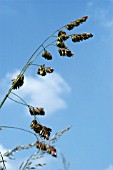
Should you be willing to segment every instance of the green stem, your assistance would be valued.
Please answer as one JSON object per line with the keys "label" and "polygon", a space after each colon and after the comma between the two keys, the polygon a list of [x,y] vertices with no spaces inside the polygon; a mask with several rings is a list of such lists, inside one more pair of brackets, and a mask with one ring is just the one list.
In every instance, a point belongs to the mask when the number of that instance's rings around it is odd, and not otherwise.
{"label": "green stem", "polygon": [[[39,54],[40,54],[44,51],[42,49],[34,58],[30,63],[29,65],[30,65],[35,61]],[[51,45],[53,45],[54,41],[55,42],[57,41],[55,40],[53,41],[49,44],[46,46],[45,45],[45,49]]]}
{"label": "green stem", "polygon": [[15,100],[8,96],[9,99],[19,104],[26,106],[26,104],[19,102]]}
{"label": "green stem", "polygon": [[13,94],[18,97],[22,102],[23,100],[24,105],[29,106],[20,96],[13,92],[10,92]]}

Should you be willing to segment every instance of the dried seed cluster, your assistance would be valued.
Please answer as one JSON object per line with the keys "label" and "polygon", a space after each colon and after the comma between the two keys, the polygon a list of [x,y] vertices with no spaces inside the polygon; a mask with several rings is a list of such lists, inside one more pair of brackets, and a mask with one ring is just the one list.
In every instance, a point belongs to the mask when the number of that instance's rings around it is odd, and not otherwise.
{"label": "dried seed cluster", "polygon": [[66,44],[65,46],[64,42],[61,41],[57,41],[56,45],[58,46],[56,47],[62,48],[66,48],[67,50]]}
{"label": "dried seed cluster", "polygon": [[[13,89],[19,89],[24,84],[24,75],[19,76],[19,79],[18,76],[17,77],[16,79],[12,79],[12,86],[13,86]],[[18,80],[17,79],[18,78]],[[17,81],[17,82],[16,81]],[[16,83],[15,83],[16,82]]]}
{"label": "dried seed cluster", "polygon": [[58,40],[56,44],[57,46],[58,47],[59,47],[58,51],[60,55],[60,56],[64,56],[71,57],[73,54],[66,46],[63,41],[67,40],[69,37],[70,36],[67,36],[65,31],[60,30],[58,33],[58,35],[57,40]]}
{"label": "dried seed cluster", "polygon": [[37,74],[42,75],[40,76],[45,76],[47,72],[48,73],[52,73],[54,70],[54,69],[49,67],[45,67],[44,63],[43,65],[41,65],[38,69]]}
{"label": "dried seed cluster", "polygon": [[[68,39],[70,37],[66,35],[64,31],[61,31],[62,33],[60,36],[58,34],[57,40],[61,42],[62,42]],[[59,32],[60,32],[60,31],[59,31]]]}
{"label": "dried seed cluster", "polygon": [[[60,55],[61,56],[65,56],[69,57],[73,56],[73,54],[66,46],[64,42],[66,40],[70,37],[71,37],[72,41],[75,42],[81,42],[79,41],[85,40],[93,36],[93,35],[89,33],[77,34],[72,34],[68,36],[67,34],[66,36],[66,32],[62,30],[61,29],[58,33],[58,35],[57,40],[58,40],[56,44],[57,46],[58,47],[59,47],[58,51]],[[88,17],[86,16],[85,16],[81,18],[76,20],[73,22],[71,22],[64,27],[68,30],[72,30],[75,26],[78,26],[82,23],[86,21]]]}
{"label": "dried seed cluster", "polygon": [[48,60],[52,60],[52,56],[48,51],[44,50],[43,54],[42,52],[42,57],[43,57]]}
{"label": "dried seed cluster", "polygon": [[68,30],[72,30],[74,27],[78,26],[84,22],[88,19],[88,16],[84,16],[84,17],[78,19],[73,22],[71,22],[64,27]]}
{"label": "dried seed cluster", "polygon": [[48,146],[44,143],[37,141],[36,142],[36,147],[41,150],[46,151],[48,151],[46,152],[52,155],[52,156],[57,157],[57,153],[56,149],[52,146]]}
{"label": "dried seed cluster", "polygon": [[[58,47],[58,51],[60,55],[61,56],[65,56],[69,57],[73,56],[73,55],[72,51],[68,49],[69,48],[65,45],[64,41],[66,41],[70,36],[73,42],[77,42],[88,39],[89,38],[93,36],[92,34],[88,33],[79,34],[75,34],[67,35],[65,31],[61,30],[58,31],[56,46]],[[66,28],[68,30],[72,30],[73,28],[78,26],[84,22],[88,19],[88,16],[84,16],[84,17],[78,19],[74,21],[69,23],[70,24],[65,25],[64,28]],[[52,55],[44,49],[44,53],[43,51],[42,56],[46,59],[50,60],[52,59]],[[46,73],[45,69],[40,68],[38,71],[38,75],[39,74],[43,76],[47,75],[46,74]]]}
{"label": "dried seed cluster", "polygon": [[73,42],[79,42],[83,40],[85,40],[94,36],[90,33],[84,33],[82,34],[72,34],[71,37]]}
{"label": "dried seed cluster", "polygon": [[29,106],[29,111],[31,115],[45,115],[45,113],[44,108],[39,108],[37,107],[35,108],[31,106]]}
{"label": "dried seed cluster", "polygon": [[42,137],[47,140],[49,140],[50,134],[52,130],[52,129],[49,128],[45,126],[43,126],[40,124],[35,120],[34,119],[31,123],[30,127],[37,133]]}
{"label": "dried seed cluster", "polygon": [[58,51],[60,55],[61,56],[65,56],[70,57],[74,54],[68,49],[62,48],[59,48]]}
{"label": "dried seed cluster", "polygon": [[67,40],[69,37],[70,36],[67,36],[65,31],[61,30],[58,32],[57,42],[56,45],[58,46],[56,47],[63,48],[67,49],[67,48],[63,41]]}

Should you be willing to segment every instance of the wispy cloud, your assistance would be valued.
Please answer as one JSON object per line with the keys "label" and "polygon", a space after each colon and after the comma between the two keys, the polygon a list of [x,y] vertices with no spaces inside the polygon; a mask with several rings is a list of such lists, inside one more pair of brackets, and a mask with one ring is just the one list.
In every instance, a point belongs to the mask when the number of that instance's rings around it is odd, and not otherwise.
{"label": "wispy cloud", "polygon": [[100,25],[106,28],[113,28],[113,15],[110,14],[108,9],[101,9],[103,8],[99,9],[95,12],[95,19],[96,17],[97,21],[100,21],[98,23],[102,24]]}
{"label": "wispy cloud", "polygon": [[113,170],[113,165],[109,165],[108,168],[104,169],[107,170]]}
{"label": "wispy cloud", "polygon": [[[50,74],[44,77],[39,76],[35,77],[34,77],[30,75],[25,76],[25,81],[24,85],[20,89],[16,91],[16,89],[14,92],[26,100],[28,104],[29,104],[36,107],[44,107],[46,112],[47,112],[47,115],[54,112],[60,110],[58,109],[63,109],[67,107],[67,105],[65,99],[64,100],[65,96],[66,95],[70,92],[70,88],[69,86],[61,76],[57,73],[53,73],[53,74],[50,75]],[[9,86],[9,80],[17,76],[18,72],[18,71],[15,73],[11,74],[7,74],[6,78],[3,83],[4,85],[5,86]],[[6,84],[7,81],[7,85]]]}
{"label": "wispy cloud", "polygon": [[[109,28],[113,28],[113,20],[112,22],[113,18],[112,12],[109,8],[105,8],[107,7],[103,5],[102,7],[102,5],[98,6],[97,5],[96,0],[95,2],[93,1],[88,1],[87,4],[88,11],[90,11],[90,17],[95,19],[98,25],[100,25],[107,28],[107,27]],[[109,0],[108,3],[109,6],[113,1],[113,0]]]}

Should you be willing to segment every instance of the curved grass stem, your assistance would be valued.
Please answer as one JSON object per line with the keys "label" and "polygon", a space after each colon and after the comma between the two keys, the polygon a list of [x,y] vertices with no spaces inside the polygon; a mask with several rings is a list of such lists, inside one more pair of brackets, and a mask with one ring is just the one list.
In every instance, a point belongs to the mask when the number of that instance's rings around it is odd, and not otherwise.
{"label": "curved grass stem", "polygon": [[37,135],[34,133],[28,130],[22,128],[11,126],[0,126],[0,129],[8,128],[7,129],[19,130],[29,133],[33,135],[38,139]]}
{"label": "curved grass stem", "polygon": [[43,46],[45,43],[46,42],[52,37],[54,36],[54,34],[66,26],[62,26],[62,27],[53,32],[53,33],[44,40],[41,44],[34,52],[30,57],[23,68],[22,69],[20,73],[17,77],[17,78],[14,83],[10,88],[5,96],[0,104],[0,108],[1,108],[8,97],[13,89],[13,88],[19,79],[22,74],[24,74],[27,69],[30,65],[29,63],[31,62],[32,63],[37,57],[40,53],[38,53],[35,57],[35,55],[40,48],[43,47]]}

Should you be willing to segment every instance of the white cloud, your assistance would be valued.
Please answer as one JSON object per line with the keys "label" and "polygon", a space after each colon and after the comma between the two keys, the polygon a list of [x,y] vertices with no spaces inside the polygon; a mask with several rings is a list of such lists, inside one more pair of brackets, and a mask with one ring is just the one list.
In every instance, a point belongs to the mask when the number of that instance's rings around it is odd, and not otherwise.
{"label": "white cloud", "polygon": [[109,167],[104,170],[113,170],[113,165],[109,165]]}
{"label": "white cloud", "polygon": [[[30,75],[25,76],[25,79],[24,84],[20,89],[16,91],[17,90],[13,91],[20,96],[28,102],[28,104],[29,104],[35,107],[44,107],[45,111],[46,111],[47,115],[54,112],[60,110],[58,109],[63,109],[67,107],[67,105],[64,99],[65,95],[66,95],[70,92],[70,88],[69,86],[61,76],[57,73],[53,73],[46,76],[45,77],[39,76],[34,77]],[[8,81],[17,76],[19,72],[15,72],[17,73],[7,75],[5,80],[3,81],[7,82],[8,87],[9,86],[9,82]]]}

